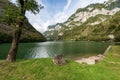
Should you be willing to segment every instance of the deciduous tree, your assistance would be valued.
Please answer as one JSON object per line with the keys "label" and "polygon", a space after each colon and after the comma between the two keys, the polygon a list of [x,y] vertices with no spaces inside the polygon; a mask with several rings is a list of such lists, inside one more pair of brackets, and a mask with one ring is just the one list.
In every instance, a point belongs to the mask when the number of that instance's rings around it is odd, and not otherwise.
{"label": "deciduous tree", "polygon": [[[26,11],[30,11],[34,14],[40,13],[39,12],[41,8],[42,10],[43,6],[39,5],[35,0],[17,0],[17,6],[16,6],[9,7],[8,11],[6,13],[6,18],[4,18],[8,21],[7,22],[15,26],[15,28],[13,36],[12,44],[7,57],[6,61],[11,62],[12,62],[16,61],[16,57],[18,49],[19,41],[21,36],[23,25],[24,27],[24,22],[26,18],[25,15]],[[16,7],[17,9],[14,8]]]}

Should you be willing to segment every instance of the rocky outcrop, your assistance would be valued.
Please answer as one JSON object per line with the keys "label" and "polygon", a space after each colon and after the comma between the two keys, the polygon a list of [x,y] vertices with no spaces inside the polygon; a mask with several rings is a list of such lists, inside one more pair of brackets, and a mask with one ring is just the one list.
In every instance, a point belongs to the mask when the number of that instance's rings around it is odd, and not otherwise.
{"label": "rocky outcrop", "polygon": [[[110,22],[114,15],[115,16],[119,11],[120,13],[120,1],[118,0],[114,0],[116,1],[109,1],[105,3],[101,4],[93,4],[86,6],[88,7],[78,9],[74,14],[70,16],[66,22],[57,24],[52,27],[48,28],[48,29],[45,33],[45,35],[48,39],[55,40],[101,40],[99,41],[103,40],[103,41],[111,39],[109,37],[109,35],[113,35],[114,33],[114,35],[118,34],[118,32],[114,32],[116,28],[115,27],[111,28],[111,22]],[[101,36],[103,36],[104,35],[105,36],[102,39]],[[105,28],[103,31],[103,27]],[[103,34],[107,34],[105,35]],[[94,36],[94,39],[93,38]]]}

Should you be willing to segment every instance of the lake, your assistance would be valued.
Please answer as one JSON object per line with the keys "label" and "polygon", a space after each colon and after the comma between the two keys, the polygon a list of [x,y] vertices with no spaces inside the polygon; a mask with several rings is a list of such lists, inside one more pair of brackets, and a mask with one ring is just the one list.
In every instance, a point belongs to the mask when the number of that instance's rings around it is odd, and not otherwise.
{"label": "lake", "polygon": [[[55,42],[47,42],[31,43],[20,43],[18,53],[17,55],[17,59],[25,59],[40,58],[50,58],[58,54],[63,54],[66,58],[71,59],[75,59],[88,56],[93,55],[103,54],[106,49],[109,45],[109,43],[103,42],[96,42],[80,41],[65,41],[57,42],[53,41]],[[0,44],[0,59],[5,59],[10,48],[10,45],[12,44],[8,43],[2,43],[4,44]]]}

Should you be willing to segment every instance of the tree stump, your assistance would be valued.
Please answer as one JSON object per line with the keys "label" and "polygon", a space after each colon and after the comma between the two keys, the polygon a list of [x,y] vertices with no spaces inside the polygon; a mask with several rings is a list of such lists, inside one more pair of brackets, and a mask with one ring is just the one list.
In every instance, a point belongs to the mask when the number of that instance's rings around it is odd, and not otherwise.
{"label": "tree stump", "polygon": [[65,64],[65,60],[62,54],[60,54],[58,55],[53,58],[53,62],[55,65],[59,65],[60,66]]}

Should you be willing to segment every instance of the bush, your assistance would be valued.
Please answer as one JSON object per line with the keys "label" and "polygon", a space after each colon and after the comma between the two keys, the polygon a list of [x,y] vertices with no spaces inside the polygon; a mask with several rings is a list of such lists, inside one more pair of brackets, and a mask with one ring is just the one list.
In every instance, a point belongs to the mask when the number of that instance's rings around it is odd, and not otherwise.
{"label": "bush", "polygon": [[115,36],[115,41],[120,42],[120,34],[119,34]]}

